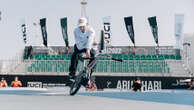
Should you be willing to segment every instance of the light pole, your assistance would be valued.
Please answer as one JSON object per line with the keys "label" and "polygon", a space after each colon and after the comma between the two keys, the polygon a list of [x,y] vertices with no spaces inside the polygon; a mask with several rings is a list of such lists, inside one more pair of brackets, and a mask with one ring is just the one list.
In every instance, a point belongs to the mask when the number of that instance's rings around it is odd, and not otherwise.
{"label": "light pole", "polygon": [[190,60],[191,60],[188,50],[189,52],[191,44],[187,42],[183,43],[183,46],[186,48],[184,54],[185,52],[184,56],[185,60],[184,58],[187,70],[191,76],[192,78],[193,76],[193,75],[190,65]]}
{"label": "light pole", "polygon": [[86,12],[86,8],[87,2],[84,0],[79,3],[82,5],[81,10],[81,17],[86,17],[87,18]]}
{"label": "light pole", "polygon": [[185,57],[187,60],[189,56],[188,55],[188,46],[189,48],[191,44],[187,42],[186,42],[184,43],[183,44],[183,45],[186,49],[185,53]]}

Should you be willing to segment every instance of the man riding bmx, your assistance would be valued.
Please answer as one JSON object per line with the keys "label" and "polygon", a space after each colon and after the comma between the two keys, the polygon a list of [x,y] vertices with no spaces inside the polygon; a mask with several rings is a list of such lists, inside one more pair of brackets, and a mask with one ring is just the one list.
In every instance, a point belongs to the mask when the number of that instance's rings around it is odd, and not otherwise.
{"label": "man riding bmx", "polygon": [[[78,58],[79,55],[84,52],[85,53],[85,57],[90,58],[91,58],[89,62],[89,64],[93,61],[95,60],[95,56],[97,43],[95,40],[95,32],[93,28],[89,26],[86,18],[83,17],[78,20],[78,28],[77,26],[74,30],[75,43],[74,47],[74,51],[71,58],[71,64],[69,70],[69,76],[71,81],[73,81],[74,80],[79,59]],[[92,74],[93,70],[93,68],[91,71]]]}

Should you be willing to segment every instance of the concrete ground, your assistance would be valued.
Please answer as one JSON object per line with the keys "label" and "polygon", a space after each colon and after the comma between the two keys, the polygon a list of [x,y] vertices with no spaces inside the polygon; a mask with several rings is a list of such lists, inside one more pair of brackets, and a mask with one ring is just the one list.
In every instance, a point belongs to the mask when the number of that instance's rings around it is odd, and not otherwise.
{"label": "concrete ground", "polygon": [[[68,94],[68,90],[66,89],[35,89],[21,88],[15,89],[10,88],[6,89],[0,89],[0,109],[3,110],[194,110],[194,101],[190,100],[190,99],[194,99],[194,91],[190,92],[168,92],[164,92],[160,94],[160,92],[146,92],[142,93],[122,92],[109,92],[111,91],[105,92],[86,92],[80,91],[77,95],[73,96],[69,96]],[[180,95],[181,95],[185,98],[181,104],[180,102],[182,101],[176,101],[182,99],[182,97],[176,97]],[[177,94],[177,96],[173,95],[171,94]],[[166,98],[170,99],[166,101]],[[191,102],[186,102],[188,101],[193,101]],[[149,99],[154,99],[152,100]]]}

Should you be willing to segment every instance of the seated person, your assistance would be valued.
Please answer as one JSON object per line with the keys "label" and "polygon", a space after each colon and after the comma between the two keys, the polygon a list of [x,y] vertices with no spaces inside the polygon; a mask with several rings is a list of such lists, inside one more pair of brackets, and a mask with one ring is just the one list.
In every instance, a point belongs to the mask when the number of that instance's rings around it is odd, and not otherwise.
{"label": "seated person", "polygon": [[88,80],[88,86],[86,87],[86,91],[89,91],[87,90],[92,91],[93,91],[97,90],[97,86],[96,86],[94,77],[93,76],[89,82]]}
{"label": "seated person", "polygon": [[141,85],[142,87],[141,81],[138,77],[137,79],[135,79],[133,84],[132,87],[132,91],[138,92],[136,91],[141,91]]}
{"label": "seated person", "polygon": [[191,83],[189,89],[192,90],[194,89],[194,79],[191,79]]}
{"label": "seated person", "polygon": [[3,77],[1,78],[0,87],[7,87],[8,85],[5,79]]}
{"label": "seated person", "polygon": [[13,79],[15,80],[11,82],[11,86],[14,87],[21,87],[22,85],[21,81],[19,81],[17,76]]}

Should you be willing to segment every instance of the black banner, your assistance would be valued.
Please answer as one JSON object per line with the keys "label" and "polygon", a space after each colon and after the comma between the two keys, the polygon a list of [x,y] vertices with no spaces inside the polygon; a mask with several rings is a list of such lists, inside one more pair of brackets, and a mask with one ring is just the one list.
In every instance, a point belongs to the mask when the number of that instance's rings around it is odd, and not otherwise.
{"label": "black banner", "polygon": [[134,36],[135,38],[134,34],[133,21],[133,17],[131,16],[129,17],[125,17],[124,19],[126,28],[130,38],[134,45],[135,45],[135,41]]}
{"label": "black banner", "polygon": [[158,40],[158,28],[156,18],[156,16],[152,17],[149,17],[148,19],[151,29],[154,39],[157,45],[159,45]]}
{"label": "black banner", "polygon": [[66,18],[61,18],[60,23],[61,23],[62,33],[64,41],[65,41],[66,47],[69,47],[69,44],[67,30],[67,18],[65,17]]}
{"label": "black banner", "polygon": [[[22,82],[23,87],[36,87],[40,88],[55,87],[65,87],[70,85],[71,83],[68,76],[64,76],[50,75],[49,76],[45,75],[18,75],[19,80]],[[185,89],[189,88],[190,82],[185,82],[185,79],[191,79],[188,77],[156,77],[152,76],[154,77],[139,77],[141,80],[142,86],[142,90],[153,90],[170,89],[185,88]],[[133,76],[97,76],[94,78],[97,88],[99,89],[110,88],[114,88],[128,90],[132,88],[133,82],[137,77]],[[0,75],[1,78],[4,77],[8,84],[9,86],[11,83],[12,80],[13,82],[15,75]]]}
{"label": "black banner", "polygon": [[100,47],[100,51],[104,50],[104,32],[105,31],[101,30],[101,34]]}
{"label": "black banner", "polygon": [[40,18],[40,22],[41,30],[43,39],[43,43],[47,48],[47,37],[46,24],[46,18],[42,18],[41,20]]}
{"label": "black banner", "polygon": [[[189,82],[185,82],[185,79],[189,79],[190,78],[182,77],[156,77],[152,76],[154,77],[138,77],[139,78],[141,79],[142,86],[142,90],[146,91],[149,90],[155,90],[168,89],[172,89],[189,88]],[[119,89],[128,90],[132,88],[133,82],[137,77],[136,77],[134,76],[96,76],[96,84],[99,89],[108,88],[115,88]]]}

